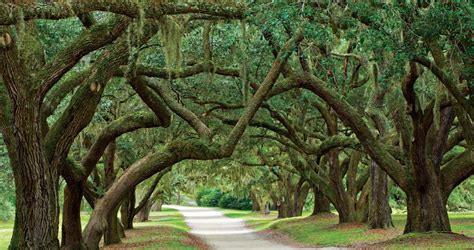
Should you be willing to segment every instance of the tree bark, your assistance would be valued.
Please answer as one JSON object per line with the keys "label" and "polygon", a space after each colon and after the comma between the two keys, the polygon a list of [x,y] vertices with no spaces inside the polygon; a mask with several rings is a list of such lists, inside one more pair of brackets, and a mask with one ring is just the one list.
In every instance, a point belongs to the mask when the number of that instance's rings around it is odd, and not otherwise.
{"label": "tree bark", "polygon": [[425,187],[425,189],[415,188],[410,192],[407,193],[407,220],[404,233],[417,232],[426,232],[430,231],[445,232],[451,231],[451,229],[445,202],[439,184],[429,183]]}
{"label": "tree bark", "polygon": [[299,186],[297,193],[295,194],[294,203],[295,201],[294,210],[294,216],[302,216],[302,214],[306,200],[307,197],[310,189],[310,185],[305,181],[304,180],[304,178],[301,178],[301,181],[304,181],[304,183],[300,185]]}
{"label": "tree bark", "polygon": [[[151,210],[153,204],[149,201],[148,201],[146,205],[142,207],[138,214],[138,219],[140,222],[144,222],[149,220],[149,217]],[[161,201],[156,201],[159,202]],[[161,211],[161,208],[160,209]]]}
{"label": "tree bark", "polygon": [[[117,216],[119,209],[118,203],[112,210],[105,214],[107,224],[106,229],[104,236],[104,244],[108,245],[122,242],[121,241],[121,226]],[[113,184],[116,178],[115,161],[115,154],[116,148],[115,139],[109,143],[106,149],[103,156],[104,160],[105,182],[105,190],[109,190]]]}
{"label": "tree bark", "polygon": [[176,200],[178,206],[179,205],[181,204],[181,195],[179,189],[177,192],[177,202]]}
{"label": "tree bark", "polygon": [[152,211],[162,211],[162,207],[164,203],[165,202],[161,199],[158,199],[152,206]]}
{"label": "tree bark", "polygon": [[320,191],[316,185],[313,185],[312,189],[313,189],[314,200],[314,204],[313,209],[312,216],[326,213],[330,213],[330,203],[326,196]]}
{"label": "tree bark", "polygon": [[59,220],[58,213],[58,182],[59,178],[57,169],[53,169],[46,158],[45,153],[42,147],[41,128],[38,120],[39,112],[34,105],[24,105],[30,101],[26,101],[19,105],[15,109],[14,128],[16,132],[13,138],[4,137],[9,152],[10,160],[15,179],[16,193],[16,219],[17,235],[13,235],[18,239],[12,239],[10,247],[13,249],[59,249],[59,242],[57,237]]}
{"label": "tree bark", "polygon": [[391,209],[389,205],[388,180],[387,174],[383,170],[378,167],[376,163],[372,161],[370,167],[371,189],[369,203],[369,213],[368,222],[369,228],[373,229],[382,228],[382,229],[387,228],[394,227],[392,220],[391,213]]}
{"label": "tree bark", "polygon": [[107,245],[119,243],[121,242],[121,229],[119,223],[120,223],[117,216],[118,208],[118,207],[114,209],[114,210],[107,214],[106,218],[107,222],[107,229],[104,235],[104,244]]}
{"label": "tree bark", "polygon": [[260,210],[261,205],[260,205],[256,196],[253,192],[249,192],[249,196],[252,202],[252,211],[255,212],[259,212]]}
{"label": "tree bark", "polygon": [[85,249],[82,239],[82,233],[80,213],[81,203],[83,195],[83,188],[82,183],[68,183],[64,190],[63,220],[62,225],[62,232],[61,249],[69,249],[73,250],[78,249]]}
{"label": "tree bark", "polygon": [[288,210],[288,205],[284,202],[276,201],[276,204],[278,213],[277,218],[279,219],[283,218],[287,218],[289,217]]}
{"label": "tree bark", "polygon": [[128,197],[123,200],[121,207],[121,222],[125,229],[133,229],[133,225],[134,213],[136,199],[135,196],[135,189],[134,187],[130,193],[129,193]]}

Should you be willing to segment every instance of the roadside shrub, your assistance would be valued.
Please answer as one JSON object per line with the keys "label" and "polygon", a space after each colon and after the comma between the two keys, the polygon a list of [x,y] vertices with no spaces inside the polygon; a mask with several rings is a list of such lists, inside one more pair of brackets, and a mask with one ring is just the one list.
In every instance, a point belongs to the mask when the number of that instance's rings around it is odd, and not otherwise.
{"label": "roadside shrub", "polygon": [[197,192],[196,197],[196,202],[198,206],[209,207],[217,207],[219,203],[219,201],[222,195],[222,193],[219,189],[215,188],[202,188]]}
{"label": "roadside shrub", "polygon": [[465,211],[472,211],[474,208],[474,177],[470,177],[457,187],[453,190],[448,199],[448,211],[454,211],[458,212]]}
{"label": "roadside shrub", "polygon": [[219,201],[219,207],[224,208],[234,209],[241,210],[251,210],[252,208],[252,204],[251,200],[247,198],[243,199],[240,199],[236,197],[229,193],[224,193],[226,194],[223,194]]}
{"label": "roadside shrub", "polygon": [[0,221],[7,221],[13,218],[14,213],[15,209],[12,203],[6,199],[0,197]]}

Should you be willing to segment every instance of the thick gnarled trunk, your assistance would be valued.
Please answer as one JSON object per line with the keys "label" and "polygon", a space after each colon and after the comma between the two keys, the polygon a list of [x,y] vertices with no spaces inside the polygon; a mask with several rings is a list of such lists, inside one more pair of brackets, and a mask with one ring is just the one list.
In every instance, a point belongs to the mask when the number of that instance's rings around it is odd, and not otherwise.
{"label": "thick gnarled trunk", "polygon": [[313,216],[326,213],[330,213],[330,203],[326,196],[320,191],[318,187],[314,185],[312,188],[313,192],[314,200],[313,211],[311,215]]}
{"label": "thick gnarled trunk", "polygon": [[121,241],[121,234],[122,236],[121,230],[121,226],[118,217],[117,218],[118,207],[106,215],[107,225],[107,230],[105,231],[104,238],[104,244],[107,245],[113,244],[122,242]]}
{"label": "thick gnarled trunk", "polygon": [[369,228],[373,229],[382,228],[387,228],[394,227],[392,220],[391,213],[391,209],[389,205],[388,183],[388,179],[387,175],[383,170],[379,168],[375,162],[371,162],[370,170],[371,186],[371,191],[369,197],[369,211],[368,224]]}
{"label": "thick gnarled trunk", "polygon": [[[152,207],[153,204],[150,202],[146,202],[148,203],[144,206],[142,208],[138,213],[138,220],[141,222],[145,222],[149,220],[149,217]],[[161,206],[159,209],[161,210]],[[159,202],[161,201],[156,201]]]}
{"label": "thick gnarled trunk", "polygon": [[73,250],[78,249],[84,249],[85,246],[82,240],[82,233],[80,213],[81,203],[83,195],[83,188],[82,183],[69,183],[64,190],[64,199],[62,225],[62,233],[61,248]]}
{"label": "thick gnarled trunk", "polygon": [[15,249],[59,249],[58,232],[58,178],[59,178],[57,169],[52,169],[45,155],[42,145],[42,134],[38,120],[38,112],[34,106],[21,104],[22,107],[17,107],[14,120],[15,136],[12,138],[5,137],[14,174],[16,190],[16,217],[15,224],[16,230],[11,242],[10,248]]}
{"label": "thick gnarled trunk", "polygon": [[426,189],[414,189],[410,192],[407,193],[407,208],[408,212],[407,217],[407,221],[405,226],[404,233],[417,232],[426,232],[430,231],[443,232],[450,232],[451,229],[445,202],[439,185],[429,184]]}
{"label": "thick gnarled trunk", "polygon": [[126,197],[122,203],[120,211],[121,211],[121,222],[125,229],[133,229],[133,227],[134,211],[136,198],[135,197],[135,189],[134,187],[130,193],[129,193],[128,197]]}
{"label": "thick gnarled trunk", "polygon": [[259,212],[260,210],[261,205],[260,204],[258,200],[258,199],[254,193],[255,192],[250,192],[249,195],[250,200],[251,198],[252,204],[252,211],[255,212]]}

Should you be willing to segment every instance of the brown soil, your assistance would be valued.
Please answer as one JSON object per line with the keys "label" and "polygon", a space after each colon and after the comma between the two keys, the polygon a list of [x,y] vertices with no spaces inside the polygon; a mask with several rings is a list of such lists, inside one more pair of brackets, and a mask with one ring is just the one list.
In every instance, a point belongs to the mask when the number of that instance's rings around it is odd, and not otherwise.
{"label": "brown soil", "polygon": [[192,246],[197,248],[201,250],[210,250],[211,248],[200,238],[192,234],[189,234],[188,232],[187,236],[183,242],[185,246]]}

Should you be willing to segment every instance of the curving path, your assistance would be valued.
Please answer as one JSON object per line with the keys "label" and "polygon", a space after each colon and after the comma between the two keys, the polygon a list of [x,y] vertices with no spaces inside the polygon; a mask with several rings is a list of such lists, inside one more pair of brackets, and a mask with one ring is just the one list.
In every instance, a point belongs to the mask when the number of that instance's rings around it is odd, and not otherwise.
{"label": "curving path", "polygon": [[236,219],[227,217],[217,210],[212,208],[190,207],[170,205],[168,207],[176,209],[183,214],[186,222],[191,229],[191,232],[206,241],[206,243],[214,249],[270,249],[283,250],[296,249],[291,247],[267,240],[258,235],[255,231],[246,227],[244,221],[241,219]]}

